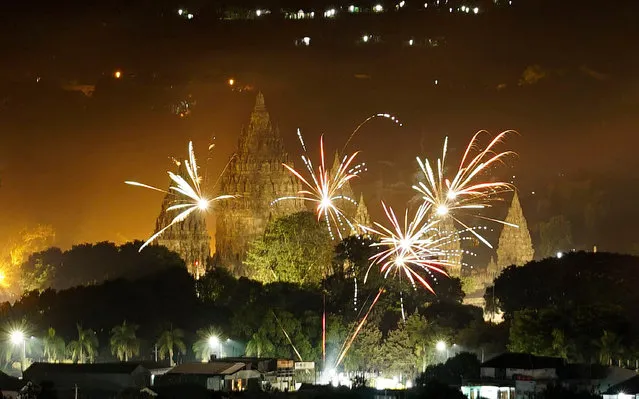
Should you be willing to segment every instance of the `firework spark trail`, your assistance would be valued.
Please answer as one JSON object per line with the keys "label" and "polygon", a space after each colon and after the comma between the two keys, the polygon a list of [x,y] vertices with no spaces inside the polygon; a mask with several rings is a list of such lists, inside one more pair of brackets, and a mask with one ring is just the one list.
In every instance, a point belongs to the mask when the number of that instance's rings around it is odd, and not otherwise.
{"label": "firework spark trail", "polygon": [[169,191],[164,190],[145,184],[132,181],[125,181],[126,184],[145,188],[160,192],[169,195],[174,195],[176,198],[173,205],[169,206],[166,211],[180,211],[169,224],[161,229],[153,235],[140,247],[139,251],[141,251],[170,227],[185,220],[191,214],[196,211],[206,211],[211,203],[224,199],[234,198],[234,195],[222,195],[209,199],[204,196],[201,189],[200,183],[202,179],[198,174],[198,168],[193,148],[192,142],[189,142],[189,159],[184,161],[185,170],[188,176],[188,180],[182,176],[169,171],[168,174],[173,184],[169,187]]}
{"label": "firework spark trail", "polygon": [[[487,131],[479,131],[472,138],[464,153],[454,177],[449,180],[445,175],[446,159],[448,142],[448,138],[445,139],[441,158],[437,159],[436,163],[432,163],[427,159],[421,160],[418,156],[417,161],[424,175],[425,179],[412,187],[422,195],[425,202],[431,205],[435,215],[441,218],[449,216],[487,246],[492,248],[491,244],[481,235],[460,220],[456,213],[471,210],[480,210],[491,206],[490,202],[496,200],[501,193],[514,190],[512,184],[504,182],[487,182],[477,181],[482,173],[486,172],[488,168],[503,160],[507,156],[514,155],[513,151],[495,152],[494,147],[502,141],[504,137],[513,131],[504,131],[491,140],[488,145],[474,156],[470,154],[478,146],[479,136]],[[514,227],[519,227],[501,220],[485,217],[472,212],[472,216],[490,221],[496,222]]]}
{"label": "firework spark trail", "polygon": [[376,118],[384,118],[389,119],[401,127],[404,125],[400,122],[398,118],[390,114],[386,113],[377,113],[379,114],[374,114],[370,116],[360,123],[351,134],[343,147],[342,152],[346,152],[345,151],[347,147],[350,142],[360,129],[370,121]]}
{"label": "firework spark trail", "polygon": [[284,328],[282,324],[277,316],[274,311],[272,311],[273,315],[285,336],[301,362],[303,360],[299,352],[293,343],[290,337]]}
{"label": "firework spark trail", "polygon": [[339,356],[337,361],[334,367],[336,369],[340,364],[348,352],[351,346],[355,339],[358,335],[367,319],[370,313],[384,291],[385,289],[381,288],[372,303],[363,319],[361,320],[350,339],[347,342]]}
{"label": "firework spark trail", "polygon": [[344,223],[352,230],[356,228],[336,203],[343,201],[358,204],[355,200],[347,196],[340,194],[341,189],[352,179],[365,170],[363,164],[352,165],[359,152],[344,156],[333,176],[326,167],[323,135],[320,139],[320,164],[316,171],[306,152],[306,148],[301,133],[298,129],[298,136],[304,152],[301,158],[310,176],[310,179],[305,178],[301,173],[285,163],[283,165],[289,172],[302,182],[306,189],[301,190],[294,196],[287,196],[278,198],[271,203],[271,205],[283,200],[291,199],[309,201],[316,204],[316,212],[318,220],[325,219],[330,236],[334,239],[333,229],[337,231],[338,238],[343,239],[342,230]]}
{"label": "firework spark trail", "polygon": [[363,229],[379,237],[379,241],[370,245],[385,248],[370,258],[371,263],[366,273],[364,283],[373,265],[381,265],[380,271],[386,279],[391,273],[401,276],[405,275],[414,287],[416,279],[424,287],[434,293],[434,291],[428,282],[415,270],[434,271],[447,275],[444,267],[451,265],[446,261],[441,259],[445,254],[442,246],[450,236],[441,235],[437,227],[440,219],[427,219],[430,209],[430,204],[424,203],[420,206],[413,218],[409,220],[408,209],[406,210],[403,226],[399,221],[393,210],[382,202],[383,209],[392,226],[388,228],[379,223],[374,223],[375,228],[359,226]]}

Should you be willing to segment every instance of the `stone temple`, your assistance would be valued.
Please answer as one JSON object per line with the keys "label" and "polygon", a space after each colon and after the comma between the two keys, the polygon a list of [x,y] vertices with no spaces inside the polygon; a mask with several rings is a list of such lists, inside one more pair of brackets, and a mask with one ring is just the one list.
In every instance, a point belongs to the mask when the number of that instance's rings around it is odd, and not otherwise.
{"label": "stone temple", "polygon": [[281,164],[285,163],[292,166],[277,127],[273,126],[265,105],[264,96],[259,92],[248,126],[241,131],[237,151],[220,183],[220,193],[238,195],[236,199],[220,202],[216,209],[216,264],[227,268],[237,276],[247,275],[243,265],[247,251],[251,242],[262,234],[269,220],[307,209],[303,200],[283,200],[273,204],[274,199],[286,196],[295,196],[301,188],[300,182]]}
{"label": "stone temple", "polygon": [[[208,232],[206,224],[205,215],[201,212],[192,212],[184,221],[175,224],[165,231],[158,238],[155,243],[166,247],[170,250],[177,253],[184,261],[189,272],[197,279],[205,273],[206,269],[207,261],[210,255],[210,245],[211,237]],[[164,227],[170,224],[179,211],[167,211],[167,208],[176,203],[176,194],[167,194],[163,200],[159,217],[157,218],[155,230],[156,233]],[[178,174],[188,181],[189,178],[185,167],[182,163],[178,168]]]}

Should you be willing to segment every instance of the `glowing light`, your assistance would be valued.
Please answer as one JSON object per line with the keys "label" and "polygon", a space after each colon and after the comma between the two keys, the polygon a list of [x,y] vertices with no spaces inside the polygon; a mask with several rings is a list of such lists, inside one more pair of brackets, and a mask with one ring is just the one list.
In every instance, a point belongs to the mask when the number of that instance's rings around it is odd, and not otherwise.
{"label": "glowing light", "polygon": [[355,12],[355,7],[354,5],[350,5],[348,8],[348,11],[352,13]]}
{"label": "glowing light", "polygon": [[188,14],[187,15],[187,19],[191,20],[192,19],[194,18],[194,15],[190,13]]}
{"label": "glowing light", "polygon": [[425,179],[412,187],[421,194],[425,202],[432,205],[438,217],[452,217],[453,221],[466,229],[487,246],[492,248],[491,244],[482,236],[461,220],[461,216],[465,213],[471,216],[515,227],[517,226],[507,222],[478,215],[476,211],[491,207],[491,202],[501,199],[499,195],[514,189],[511,183],[501,182],[481,181],[480,177],[506,157],[514,153],[510,151],[495,152],[494,148],[510,131],[503,132],[492,139],[486,147],[477,151],[477,155],[471,155],[478,147],[479,136],[486,131],[480,131],[473,136],[464,153],[458,168],[452,178],[445,176],[448,139],[445,139],[441,157],[435,163],[425,159],[416,158]]}
{"label": "glowing light", "polygon": [[11,342],[15,345],[23,344],[25,341],[25,333],[19,330],[15,330],[10,333],[10,338]]}
{"label": "glowing light", "polygon": [[412,39],[410,39],[408,43],[409,43],[410,47],[411,46],[414,44],[414,40]]}
{"label": "glowing light", "polygon": [[561,252],[557,252],[556,255],[557,258],[560,259],[563,257],[563,253]]}
{"label": "glowing light", "polygon": [[256,9],[256,16],[259,16],[257,17],[261,16],[262,12],[259,8],[257,11]]}
{"label": "glowing light", "polygon": [[479,9],[480,8],[477,7],[473,8],[473,12],[474,14],[478,14],[479,13]]}
{"label": "glowing light", "polygon": [[183,9],[179,9],[178,11],[178,15],[182,16],[184,12],[184,11]]}
{"label": "glowing light", "polygon": [[333,7],[333,9],[330,9],[324,12],[324,17],[329,18],[331,18],[335,16],[336,15],[336,11]]}
{"label": "glowing light", "polygon": [[211,348],[213,348],[219,345],[220,342],[218,337],[216,336],[210,336],[208,339],[208,343]]}
{"label": "glowing light", "polygon": [[369,38],[369,36],[368,35],[364,35],[362,38],[363,42],[366,42],[364,43],[368,42]]}
{"label": "glowing light", "polygon": [[209,201],[204,198],[202,198],[198,200],[198,208],[203,211],[207,210],[209,206]]}
{"label": "glowing light", "polygon": [[436,349],[441,352],[445,351],[447,347],[446,343],[443,341],[438,341],[436,344]]}
{"label": "glowing light", "polygon": [[298,128],[298,137],[303,150],[302,160],[311,178],[309,179],[304,178],[301,173],[286,164],[282,165],[302,182],[307,189],[299,191],[296,196],[281,197],[275,200],[272,204],[289,199],[297,199],[307,201],[317,204],[316,211],[318,220],[325,219],[331,237],[334,238],[333,229],[342,240],[342,231],[347,224],[351,231],[356,228],[338,206],[340,202],[349,202],[353,204],[357,203],[354,199],[340,194],[341,189],[352,179],[365,170],[362,164],[353,165],[358,152],[351,155],[345,155],[340,162],[336,171],[330,171],[326,168],[323,135],[320,139],[320,164],[315,172],[312,163],[306,152],[306,147],[301,133]]}
{"label": "glowing light", "polygon": [[118,70],[114,72],[114,76],[116,79],[120,79],[122,75],[122,72]]}
{"label": "glowing light", "polygon": [[4,283],[4,282],[6,278],[6,274],[2,271],[0,271],[0,284]]}
{"label": "glowing light", "polygon": [[200,183],[202,180],[198,173],[198,168],[193,148],[192,142],[189,142],[188,152],[190,157],[182,163],[178,163],[184,166],[186,177],[168,171],[171,180],[174,185],[170,186],[168,191],[144,184],[133,181],[126,181],[125,183],[131,185],[150,189],[156,191],[175,196],[176,200],[167,208],[167,212],[176,211],[180,211],[171,221],[168,225],[162,228],[148,239],[139,249],[141,251],[164,232],[172,226],[183,221],[192,213],[198,210],[201,211],[207,210],[210,203],[223,199],[235,198],[233,195],[221,195],[209,200],[203,195]]}
{"label": "glowing light", "polygon": [[235,80],[232,78],[231,77],[228,81],[229,86],[233,86],[235,84]]}
{"label": "glowing light", "polygon": [[383,11],[383,6],[380,4],[376,4],[373,9],[375,11],[373,12],[378,12],[378,13]]}
{"label": "glowing light", "polygon": [[303,43],[307,46],[311,45],[310,44],[310,39],[311,41],[310,37],[304,37],[302,40]]}

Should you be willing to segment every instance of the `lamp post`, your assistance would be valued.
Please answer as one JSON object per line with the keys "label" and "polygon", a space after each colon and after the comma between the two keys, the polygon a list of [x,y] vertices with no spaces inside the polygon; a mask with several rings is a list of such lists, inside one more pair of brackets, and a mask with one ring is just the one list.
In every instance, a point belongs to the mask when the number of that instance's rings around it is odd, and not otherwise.
{"label": "lamp post", "polygon": [[446,359],[447,361],[448,357],[448,349],[447,344],[443,341],[441,340],[436,343],[436,350],[441,353],[444,354],[445,352]]}
{"label": "lamp post", "polygon": [[23,377],[24,371],[24,364],[26,360],[26,340],[24,332],[18,330],[14,330],[10,336],[11,341],[15,346],[22,344],[22,355],[20,365],[21,363],[21,374]]}
{"label": "lamp post", "polygon": [[221,343],[218,337],[216,336],[210,336],[208,340],[209,346],[213,353],[213,351],[216,345],[218,348],[218,356],[222,355],[221,354]]}

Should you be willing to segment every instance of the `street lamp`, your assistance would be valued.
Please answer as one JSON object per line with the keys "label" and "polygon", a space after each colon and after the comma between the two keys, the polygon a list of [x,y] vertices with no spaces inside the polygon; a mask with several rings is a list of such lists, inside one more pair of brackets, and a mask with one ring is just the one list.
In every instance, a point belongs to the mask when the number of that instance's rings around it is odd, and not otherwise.
{"label": "street lamp", "polygon": [[11,332],[10,337],[11,342],[16,346],[22,344],[22,348],[21,369],[22,376],[24,372],[24,364],[26,360],[26,340],[24,332],[19,330],[15,330]]}
{"label": "street lamp", "polygon": [[444,354],[445,354],[446,358],[445,358],[447,361],[448,357],[448,348],[446,342],[442,340],[441,340],[436,343],[436,350],[441,353]]}
{"label": "street lamp", "polygon": [[222,355],[221,354],[221,344],[219,338],[216,336],[210,336],[208,340],[209,345],[212,351],[216,347],[214,346],[218,346],[218,356]]}

